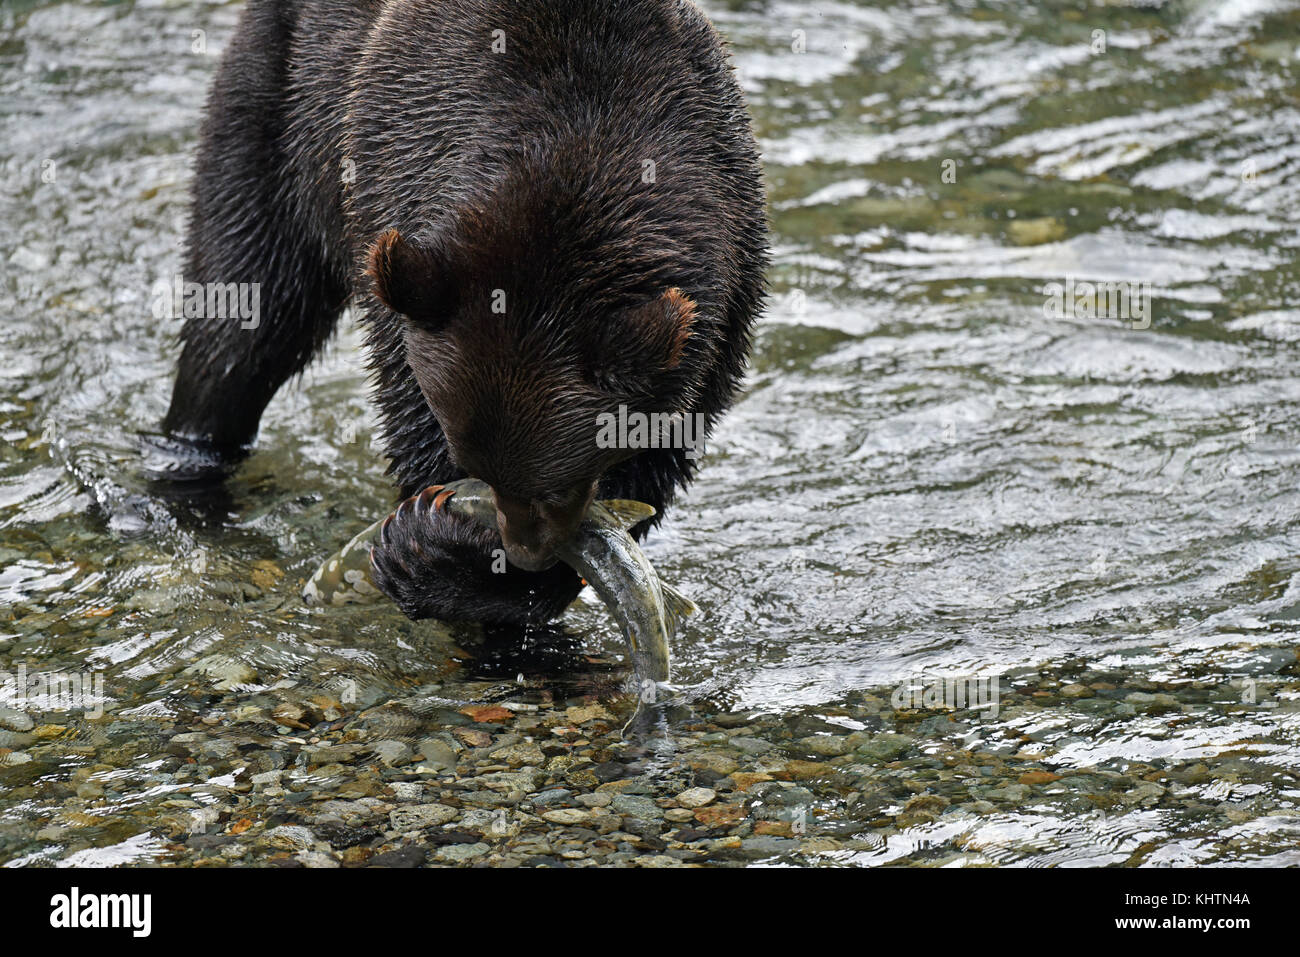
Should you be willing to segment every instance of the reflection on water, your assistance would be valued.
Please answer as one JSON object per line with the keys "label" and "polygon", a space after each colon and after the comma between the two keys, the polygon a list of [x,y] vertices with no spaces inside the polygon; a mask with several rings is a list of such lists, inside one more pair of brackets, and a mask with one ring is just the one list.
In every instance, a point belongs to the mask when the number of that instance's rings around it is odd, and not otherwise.
{"label": "reflection on water", "polygon": [[[348,324],[327,358],[270,406],[256,455],[211,502],[168,502],[139,478],[135,431],[157,426],[168,394],[176,326],[150,315],[150,287],[177,271],[198,106],[238,6],[212,3],[10,4],[0,14],[0,212],[0,436],[0,860],[19,864],[294,859],[311,865],[384,853],[413,789],[453,811],[441,860],[775,860],[838,864],[1140,864],[1297,862],[1300,546],[1297,222],[1300,218],[1300,4],[1286,0],[1128,4],[935,4],[736,0],[706,5],[731,42],[768,163],[776,259],[748,391],[713,442],[700,479],[649,547],[658,568],[702,607],[676,646],[678,679],[704,692],[667,715],[658,738],[618,743],[620,643],[598,603],[586,600],[559,629],[521,637],[407,622],[391,609],[306,610],[296,591],[317,560],[386,510],[391,495],[375,452],[355,329]],[[1001,676],[998,712],[895,705],[899,684],[937,674]],[[1151,297],[1146,323],[1082,307],[1048,313],[1045,285],[1129,283]],[[100,677],[104,691],[70,709],[50,675]],[[474,781],[504,796],[513,824],[491,810]],[[682,792],[694,785],[719,795],[696,812]],[[628,837],[629,821],[656,821],[656,837]]]}

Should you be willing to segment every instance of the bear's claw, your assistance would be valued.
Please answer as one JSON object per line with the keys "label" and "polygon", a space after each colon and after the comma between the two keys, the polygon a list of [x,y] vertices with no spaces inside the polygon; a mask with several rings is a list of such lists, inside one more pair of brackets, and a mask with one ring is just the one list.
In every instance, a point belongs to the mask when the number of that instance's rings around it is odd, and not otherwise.
{"label": "bear's claw", "polygon": [[427,513],[436,495],[444,486],[438,485],[432,485],[416,495],[417,510],[423,513]]}

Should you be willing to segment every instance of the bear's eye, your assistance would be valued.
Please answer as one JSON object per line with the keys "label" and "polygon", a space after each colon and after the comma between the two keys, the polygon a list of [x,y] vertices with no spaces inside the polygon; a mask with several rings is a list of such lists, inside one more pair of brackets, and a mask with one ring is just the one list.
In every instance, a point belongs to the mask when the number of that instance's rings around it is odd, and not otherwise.
{"label": "bear's eye", "polygon": [[588,379],[594,388],[609,397],[621,397],[638,394],[644,390],[644,385],[635,374],[635,370],[624,365],[614,366],[604,365],[588,369]]}

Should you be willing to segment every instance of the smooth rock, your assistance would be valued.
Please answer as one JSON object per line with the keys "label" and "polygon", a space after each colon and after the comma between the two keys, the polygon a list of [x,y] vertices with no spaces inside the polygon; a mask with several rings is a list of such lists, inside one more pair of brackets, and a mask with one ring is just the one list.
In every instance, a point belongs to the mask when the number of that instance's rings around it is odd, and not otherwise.
{"label": "smooth rock", "polygon": [[434,857],[439,860],[457,863],[483,856],[490,851],[490,847],[485,843],[476,843],[474,844],[455,844],[442,847],[435,852]]}
{"label": "smooth rock", "polygon": [[632,818],[643,820],[657,820],[663,818],[664,812],[651,799],[640,795],[624,794],[617,794],[612,799],[611,806],[614,811]]}
{"label": "smooth rock", "polygon": [[0,727],[15,732],[29,732],[34,726],[34,722],[31,716],[20,710],[6,707],[0,707]]}
{"label": "smooth rock", "polygon": [[716,799],[717,793],[713,789],[702,787],[694,787],[680,793],[676,797],[677,802],[684,808],[692,809],[702,807]]}
{"label": "smooth rock", "polygon": [[904,736],[890,733],[882,733],[871,737],[862,743],[855,749],[857,753],[869,759],[884,762],[896,760],[913,747],[913,739]]}
{"label": "smooth rock", "polygon": [[569,801],[573,796],[573,791],[566,789],[558,788],[539,792],[533,795],[531,799],[535,805],[542,806],[546,806],[563,803]]}
{"label": "smooth rock", "polygon": [[577,808],[563,808],[544,812],[540,815],[546,820],[552,823],[562,825],[575,825],[587,822],[592,812]]}
{"label": "smooth rock", "polygon": [[853,750],[851,742],[844,736],[822,734],[802,738],[797,742],[800,747],[809,752],[824,757],[835,757],[843,755]]}
{"label": "smooth rock", "polygon": [[491,751],[489,756],[498,762],[516,766],[526,765],[539,766],[544,763],[546,759],[540,747],[535,742],[522,742]]}
{"label": "smooth rock", "polygon": [[390,812],[389,818],[391,826],[394,830],[403,831],[418,829],[444,824],[456,818],[459,813],[458,809],[442,804],[424,804],[397,808]]}
{"label": "smooth rock", "polygon": [[297,825],[281,825],[266,832],[264,836],[268,843],[280,848],[297,851],[312,848],[316,842],[315,834],[307,828]]}

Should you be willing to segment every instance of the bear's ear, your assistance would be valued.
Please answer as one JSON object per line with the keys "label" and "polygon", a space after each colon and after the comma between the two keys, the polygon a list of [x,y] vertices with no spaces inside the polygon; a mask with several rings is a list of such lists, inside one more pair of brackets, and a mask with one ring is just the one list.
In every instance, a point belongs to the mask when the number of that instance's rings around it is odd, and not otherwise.
{"label": "bear's ear", "polygon": [[449,278],[450,273],[442,259],[433,249],[407,240],[395,229],[390,229],[380,235],[369,249],[367,273],[371,278],[375,295],[382,303],[426,329],[435,330],[444,324],[454,308],[454,288]]}
{"label": "bear's ear", "polygon": [[607,324],[587,345],[587,361],[593,383],[611,394],[678,403],[685,400],[700,383],[694,380],[701,370],[683,368],[683,361],[696,319],[697,304],[679,288],[673,287],[649,302],[626,310],[614,321]]}
{"label": "bear's ear", "polygon": [[627,316],[628,331],[633,341],[634,350],[651,366],[664,370],[674,370],[681,364],[687,342],[691,335],[696,315],[696,303],[678,288],[670,288],[656,299],[642,306],[632,309]]}

